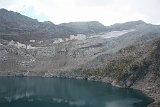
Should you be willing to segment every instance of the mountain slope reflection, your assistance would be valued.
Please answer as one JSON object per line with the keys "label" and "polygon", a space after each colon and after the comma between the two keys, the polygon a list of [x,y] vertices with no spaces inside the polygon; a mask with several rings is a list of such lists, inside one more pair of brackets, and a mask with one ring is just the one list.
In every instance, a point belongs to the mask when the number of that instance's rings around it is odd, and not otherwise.
{"label": "mountain slope reflection", "polygon": [[39,106],[40,107],[72,107],[146,107],[151,101],[151,100],[145,97],[145,96],[138,92],[134,90],[129,89],[125,89],[114,87],[109,84],[106,85],[106,84],[98,82],[93,82],[82,80],[69,79],[59,78],[53,78],[31,77],[25,77],[21,78],[17,77],[0,77],[0,106],[7,107],[22,107],[20,106],[26,107],[30,106],[31,107]]}

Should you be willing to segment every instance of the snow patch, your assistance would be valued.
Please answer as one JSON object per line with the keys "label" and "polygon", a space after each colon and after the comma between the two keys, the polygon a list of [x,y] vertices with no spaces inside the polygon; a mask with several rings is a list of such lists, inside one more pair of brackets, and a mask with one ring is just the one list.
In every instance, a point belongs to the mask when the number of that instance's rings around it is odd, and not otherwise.
{"label": "snow patch", "polygon": [[30,42],[34,43],[36,41],[34,40],[30,40]]}
{"label": "snow patch", "polygon": [[70,40],[85,40],[86,39],[86,35],[82,34],[77,34],[77,36],[71,35],[70,36]]}
{"label": "snow patch", "polygon": [[28,46],[27,44],[27,49],[35,49],[37,47],[33,47],[29,44]]}
{"label": "snow patch", "polygon": [[113,31],[102,34],[90,36],[89,38],[97,37],[101,37],[106,39],[109,38],[118,37],[127,33],[135,31],[135,29],[131,29],[129,30],[115,31]]}
{"label": "snow patch", "polygon": [[57,38],[53,43],[60,43],[65,41],[61,38]]}
{"label": "snow patch", "polygon": [[12,40],[13,41],[10,41],[8,45],[11,45],[16,47],[19,48],[31,49],[35,49],[37,47],[32,47],[30,44],[28,45],[23,44],[19,42],[16,42]]}

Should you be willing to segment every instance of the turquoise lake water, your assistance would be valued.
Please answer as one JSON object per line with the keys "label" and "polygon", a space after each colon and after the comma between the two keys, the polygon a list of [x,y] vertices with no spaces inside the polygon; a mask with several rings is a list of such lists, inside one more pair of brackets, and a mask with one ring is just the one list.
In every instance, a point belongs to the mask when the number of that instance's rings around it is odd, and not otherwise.
{"label": "turquoise lake water", "polygon": [[152,102],[152,100],[148,98],[138,91],[130,89],[125,89],[114,87],[109,84],[101,83],[102,82],[97,82],[82,80],[71,79],[59,78],[53,78],[31,77],[0,77],[0,107],[146,107],[148,104]]}

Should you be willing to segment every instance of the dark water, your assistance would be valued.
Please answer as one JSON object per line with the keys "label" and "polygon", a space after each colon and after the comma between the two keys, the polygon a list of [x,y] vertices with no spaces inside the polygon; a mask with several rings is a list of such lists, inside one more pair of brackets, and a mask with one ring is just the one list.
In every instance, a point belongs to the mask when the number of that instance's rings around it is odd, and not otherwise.
{"label": "dark water", "polygon": [[151,101],[151,100],[147,98],[139,92],[134,90],[124,89],[113,87],[111,85],[98,82],[91,82],[83,80],[68,79],[58,78],[53,78],[31,77],[0,77],[0,107],[146,107]]}

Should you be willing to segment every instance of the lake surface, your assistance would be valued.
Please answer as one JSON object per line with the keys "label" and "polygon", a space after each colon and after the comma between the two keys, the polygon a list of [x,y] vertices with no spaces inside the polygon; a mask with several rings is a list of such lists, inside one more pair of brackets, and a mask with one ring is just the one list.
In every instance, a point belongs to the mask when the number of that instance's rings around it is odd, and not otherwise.
{"label": "lake surface", "polygon": [[60,78],[52,78],[32,77],[0,77],[0,107],[146,107],[149,103],[153,102],[150,99],[146,97],[138,91],[133,90],[129,89],[125,89],[114,87],[109,84],[105,84],[100,82],[96,82],[83,80],[70,79]]}

